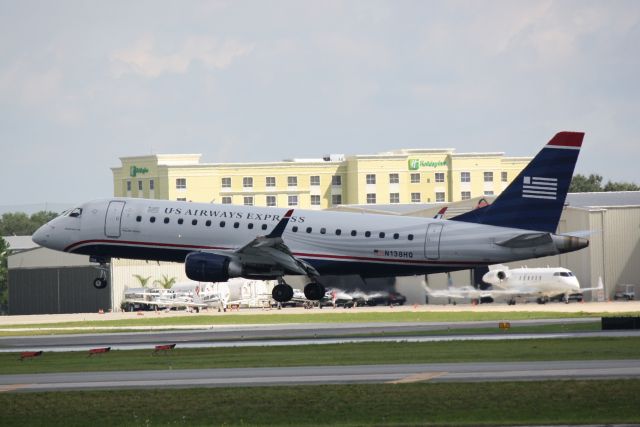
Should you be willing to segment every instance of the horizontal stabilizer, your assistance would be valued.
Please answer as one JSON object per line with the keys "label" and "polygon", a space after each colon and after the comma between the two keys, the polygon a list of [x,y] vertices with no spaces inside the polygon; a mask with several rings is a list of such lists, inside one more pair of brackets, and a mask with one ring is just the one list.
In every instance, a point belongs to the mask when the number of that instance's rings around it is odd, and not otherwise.
{"label": "horizontal stabilizer", "polygon": [[505,247],[514,248],[523,248],[534,247],[553,243],[553,239],[549,233],[525,233],[514,237],[494,243],[497,245]]}

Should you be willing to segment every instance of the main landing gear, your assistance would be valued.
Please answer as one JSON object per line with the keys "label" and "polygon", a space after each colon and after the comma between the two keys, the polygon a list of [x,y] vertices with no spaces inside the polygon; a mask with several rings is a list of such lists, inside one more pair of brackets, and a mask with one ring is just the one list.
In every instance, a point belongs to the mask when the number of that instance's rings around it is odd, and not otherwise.
{"label": "main landing gear", "polygon": [[97,289],[104,289],[107,285],[107,278],[108,264],[110,260],[107,258],[97,258],[91,257],[89,262],[95,262],[99,263],[99,266],[95,267],[99,272],[99,276],[93,280],[93,286]]}
{"label": "main landing gear", "polygon": [[[280,278],[278,285],[275,286],[272,291],[272,298],[277,302],[282,303],[290,301],[293,296],[293,290],[291,286],[287,284]],[[305,285],[304,292],[305,296],[308,300],[315,301],[321,300],[324,296],[326,291],[324,286],[318,283],[313,282]]]}
{"label": "main landing gear", "polygon": [[309,300],[317,301],[321,300],[324,296],[326,291],[324,286],[318,283],[313,283],[313,282],[306,285],[304,291],[305,297]]}
{"label": "main landing gear", "polygon": [[293,288],[280,279],[278,285],[275,286],[272,291],[272,297],[276,302],[281,303],[287,302],[291,300],[293,296]]}

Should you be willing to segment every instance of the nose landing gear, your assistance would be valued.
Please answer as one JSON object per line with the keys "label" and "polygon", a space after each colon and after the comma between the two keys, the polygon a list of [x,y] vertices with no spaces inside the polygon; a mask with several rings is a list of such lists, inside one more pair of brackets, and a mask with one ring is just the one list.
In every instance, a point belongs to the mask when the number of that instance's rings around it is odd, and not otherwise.
{"label": "nose landing gear", "polygon": [[107,258],[97,258],[91,257],[89,262],[95,262],[99,263],[99,266],[95,267],[99,272],[99,277],[93,280],[93,286],[97,289],[104,289],[108,283],[107,278],[108,264],[110,260]]}

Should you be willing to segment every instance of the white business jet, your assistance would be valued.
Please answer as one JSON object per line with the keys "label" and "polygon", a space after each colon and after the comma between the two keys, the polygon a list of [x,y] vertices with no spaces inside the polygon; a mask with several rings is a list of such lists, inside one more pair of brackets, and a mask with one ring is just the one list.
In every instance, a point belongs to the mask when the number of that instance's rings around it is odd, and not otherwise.
{"label": "white business jet", "polygon": [[425,285],[428,294],[432,297],[441,297],[457,299],[493,300],[500,297],[505,298],[510,305],[516,304],[516,298],[535,297],[538,303],[543,304],[554,298],[560,298],[568,304],[571,296],[581,296],[584,292],[604,289],[601,281],[597,287],[587,288],[581,288],[576,276],[568,269],[559,267],[555,268],[520,268],[512,269],[503,265],[489,266],[489,271],[482,278],[483,282],[491,285],[493,289],[477,289],[470,286],[456,287],[450,287],[446,290],[433,290]]}

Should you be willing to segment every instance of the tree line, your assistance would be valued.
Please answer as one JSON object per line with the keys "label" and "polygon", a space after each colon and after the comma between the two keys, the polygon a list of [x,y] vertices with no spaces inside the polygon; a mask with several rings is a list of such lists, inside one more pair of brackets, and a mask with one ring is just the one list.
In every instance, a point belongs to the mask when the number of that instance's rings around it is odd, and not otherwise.
{"label": "tree line", "polygon": [[569,189],[569,192],[579,193],[582,192],[601,192],[624,191],[639,191],[640,188],[637,184],[629,182],[619,182],[609,181],[603,185],[603,176],[596,174],[591,174],[588,176],[577,174],[573,176]]}

